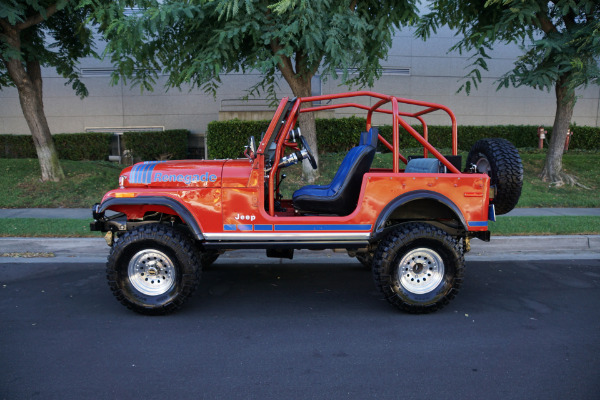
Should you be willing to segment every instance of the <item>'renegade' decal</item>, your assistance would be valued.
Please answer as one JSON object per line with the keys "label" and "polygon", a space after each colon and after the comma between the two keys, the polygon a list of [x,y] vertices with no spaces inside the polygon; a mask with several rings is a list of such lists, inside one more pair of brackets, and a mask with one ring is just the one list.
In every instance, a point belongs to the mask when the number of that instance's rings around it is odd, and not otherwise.
{"label": "'renegade' decal", "polygon": [[147,161],[136,165],[132,168],[129,179],[130,183],[145,184],[149,184],[155,182],[180,182],[188,185],[199,182],[213,182],[217,181],[218,177],[216,174],[210,174],[209,172],[188,174],[177,174],[161,172],[153,172],[157,164],[164,162],[165,161]]}

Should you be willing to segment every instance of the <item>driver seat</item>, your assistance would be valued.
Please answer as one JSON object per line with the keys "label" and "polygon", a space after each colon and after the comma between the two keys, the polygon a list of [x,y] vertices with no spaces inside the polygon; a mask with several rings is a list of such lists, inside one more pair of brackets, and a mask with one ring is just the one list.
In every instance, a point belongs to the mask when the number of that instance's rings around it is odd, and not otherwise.
{"label": "driver seat", "polygon": [[347,153],[333,179],[329,185],[311,185],[305,186],[294,192],[292,197],[294,208],[299,211],[306,213],[331,214],[343,216],[352,213],[356,207],[364,174],[369,171],[375,154],[378,141],[378,128],[371,128],[368,133],[362,131],[359,145],[353,148]]}

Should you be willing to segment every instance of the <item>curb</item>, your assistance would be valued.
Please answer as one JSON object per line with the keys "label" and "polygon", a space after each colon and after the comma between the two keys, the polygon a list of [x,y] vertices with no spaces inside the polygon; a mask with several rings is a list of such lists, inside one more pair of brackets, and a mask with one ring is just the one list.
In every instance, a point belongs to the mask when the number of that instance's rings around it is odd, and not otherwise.
{"label": "curb", "polygon": [[473,248],[486,247],[492,247],[497,251],[539,251],[546,252],[572,250],[583,250],[581,251],[591,250],[600,251],[600,235],[557,235],[553,236],[500,236],[492,237],[491,242],[487,243],[472,241]]}
{"label": "curb", "polygon": [[[477,240],[471,242],[471,251],[465,255],[466,260],[518,260],[579,259],[600,258],[600,235],[563,235],[559,236],[496,236],[488,243]],[[110,250],[103,238],[0,238],[0,254],[17,253],[14,257],[0,257],[0,263],[80,263],[105,262]],[[349,258],[346,252],[297,250],[293,260],[281,260],[273,258],[266,258],[264,250],[245,250],[227,252],[218,259],[224,262],[237,264],[250,263],[312,263],[332,262],[347,263]],[[36,253],[47,256],[35,257]]]}

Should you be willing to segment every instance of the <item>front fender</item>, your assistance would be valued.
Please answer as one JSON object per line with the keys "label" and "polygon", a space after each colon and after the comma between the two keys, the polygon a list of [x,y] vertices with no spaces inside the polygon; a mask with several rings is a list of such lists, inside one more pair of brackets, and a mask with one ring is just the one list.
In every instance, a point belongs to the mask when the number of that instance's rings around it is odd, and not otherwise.
{"label": "front fender", "polygon": [[132,198],[109,198],[100,204],[96,204],[93,209],[93,218],[97,221],[101,221],[104,217],[105,211],[115,206],[128,206],[133,205],[137,206],[148,205],[154,205],[166,207],[172,210],[186,223],[197,240],[205,240],[200,228],[200,227],[190,211],[186,207],[176,200],[170,197],[154,196],[140,196]]}

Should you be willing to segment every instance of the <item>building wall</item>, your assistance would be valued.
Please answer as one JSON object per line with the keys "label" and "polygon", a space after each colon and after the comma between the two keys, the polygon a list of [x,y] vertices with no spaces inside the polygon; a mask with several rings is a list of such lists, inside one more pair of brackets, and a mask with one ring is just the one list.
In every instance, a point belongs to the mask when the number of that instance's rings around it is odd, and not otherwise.
{"label": "building wall", "polygon": [[[495,81],[510,68],[520,51],[514,46],[498,46],[492,54],[493,60],[489,62],[490,71],[483,73],[483,83],[468,96],[463,92],[457,93],[469,62],[467,56],[446,52],[456,41],[451,31],[441,31],[426,42],[414,38],[410,29],[396,34],[388,59],[384,61],[384,73],[371,90],[404,97],[444,104],[454,111],[459,125],[486,125],[505,124],[552,125],[555,111],[554,92],[539,91],[527,87],[496,90]],[[92,59],[83,61],[81,66],[90,96],[80,100],[71,88],[64,85],[65,80],[49,69],[43,70],[45,110],[52,133],[82,132],[92,127],[163,126],[167,129],[185,128],[198,135],[203,135],[209,122],[219,119],[219,111],[251,110],[266,111],[267,106],[249,107],[237,101],[259,77],[254,74],[230,74],[223,77],[216,99],[197,89],[173,89],[166,91],[162,86],[166,78],[162,76],[153,92],[141,92],[139,88],[131,88],[122,84],[110,86],[110,65]],[[0,133],[25,134],[29,132],[21,111],[16,89],[6,88],[0,92]],[[579,91],[573,119],[578,125],[599,126],[600,89],[597,85]],[[316,79],[314,91],[324,94],[348,91],[335,80]],[[426,120],[430,124],[450,124],[448,117],[437,112]],[[291,95],[285,81],[280,81],[280,95]],[[336,111],[336,116],[347,116],[348,110]]]}

